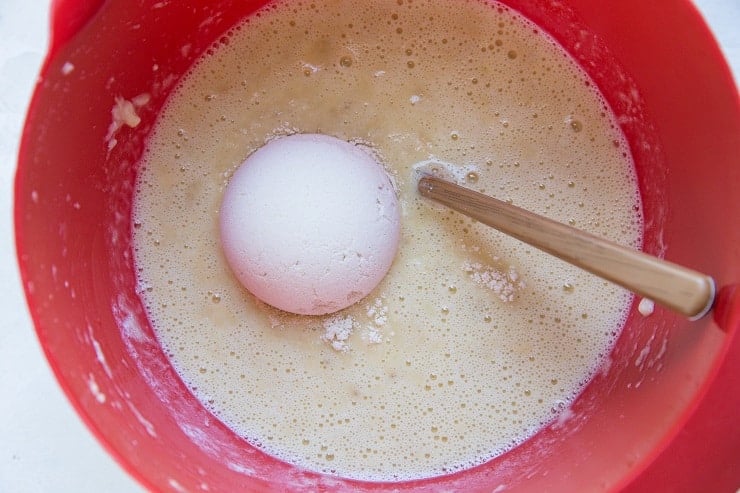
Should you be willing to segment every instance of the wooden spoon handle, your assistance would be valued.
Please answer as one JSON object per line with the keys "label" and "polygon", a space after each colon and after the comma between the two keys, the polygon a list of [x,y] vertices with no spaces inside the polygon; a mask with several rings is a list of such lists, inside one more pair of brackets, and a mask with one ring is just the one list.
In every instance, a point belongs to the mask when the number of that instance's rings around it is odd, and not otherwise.
{"label": "wooden spoon handle", "polygon": [[427,175],[420,178],[418,188],[421,194],[526,243],[689,317],[700,318],[711,309],[715,292],[715,283],[711,277],[641,252],[636,251],[525,210],[434,176]]}

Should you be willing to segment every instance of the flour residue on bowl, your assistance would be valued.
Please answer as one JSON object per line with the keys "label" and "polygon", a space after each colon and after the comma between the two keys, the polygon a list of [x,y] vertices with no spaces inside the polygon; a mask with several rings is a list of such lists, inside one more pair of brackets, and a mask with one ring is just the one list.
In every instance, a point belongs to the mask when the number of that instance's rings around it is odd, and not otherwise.
{"label": "flour residue on bowl", "polygon": [[[168,101],[153,129],[136,184],[133,225],[139,292],[160,342],[181,378],[208,409],[241,436],[268,453],[306,469],[357,479],[391,481],[443,475],[482,463],[516,446],[563,413],[604,363],[633,299],[628,293],[418,196],[415,189],[415,164],[426,162],[454,163],[457,181],[474,189],[629,246],[640,246],[642,221],[635,173],[623,134],[594,85],[555,42],[518,15],[498,3],[382,0],[349,8],[343,2],[279,3],[235,29],[228,43],[197,63]],[[231,274],[219,247],[217,221],[221,196],[232,172],[252,152],[277,135],[320,132],[372,147],[392,175],[402,207],[402,240],[389,274],[367,298],[331,316],[303,317],[276,311],[254,299]]]}
{"label": "flour residue on bowl", "polygon": [[133,128],[137,127],[140,123],[141,119],[137,113],[138,109],[149,103],[151,96],[147,93],[142,93],[129,100],[119,96],[114,97],[114,104],[111,110],[111,120],[105,139],[108,151],[110,151],[117,145],[118,141],[115,136],[124,125]]}

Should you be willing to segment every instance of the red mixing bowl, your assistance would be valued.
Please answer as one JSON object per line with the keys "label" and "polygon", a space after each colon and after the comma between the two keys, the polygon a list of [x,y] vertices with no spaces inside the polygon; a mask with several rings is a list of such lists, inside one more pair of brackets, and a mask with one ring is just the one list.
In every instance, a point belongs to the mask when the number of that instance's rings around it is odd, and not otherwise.
{"label": "red mixing bowl", "polygon": [[[18,257],[25,292],[40,342],[61,386],[86,424],[121,464],[147,488],[164,491],[281,491],[298,490],[345,491],[582,491],[617,490],[628,484],[665,448],[691,415],[719,367],[740,324],[740,199],[740,106],[737,89],[713,39],[695,9],[686,1],[647,2],[638,0],[603,3],[590,0],[503,0],[556,38],[590,74],[618,116],[634,156],[646,215],[644,250],[714,276],[721,289],[713,314],[693,323],[661,309],[644,318],[634,306],[614,350],[610,370],[596,377],[573,404],[571,419],[546,428],[520,446],[480,466],[446,476],[394,484],[353,481],[302,470],[263,454],[218,421],[190,393],[161,351],[135,290],[130,217],[136,166],[155,117],[173,87],[198,56],[213,46],[226,31],[261,6],[261,0],[212,0],[144,1],[57,0],[53,5],[51,46],[33,98],[21,143],[15,191],[15,219]],[[151,93],[151,101],[140,110],[141,125],[117,133],[118,144],[109,152],[105,142],[115,96],[130,98],[142,93]]]}

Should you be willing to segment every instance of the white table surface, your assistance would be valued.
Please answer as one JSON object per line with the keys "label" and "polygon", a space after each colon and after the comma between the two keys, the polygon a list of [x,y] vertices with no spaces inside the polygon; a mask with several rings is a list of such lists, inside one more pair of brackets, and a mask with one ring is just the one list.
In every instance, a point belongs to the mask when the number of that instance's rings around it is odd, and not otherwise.
{"label": "white table surface", "polygon": [[[141,492],[142,488],[121,469],[86,429],[58,387],[38,344],[26,307],[16,266],[12,222],[12,189],[18,141],[28,101],[46,48],[49,0],[0,0],[0,314],[0,440],[0,493],[23,492],[111,492]],[[736,82],[740,80],[740,0],[697,0],[697,4],[711,27],[733,69]]]}

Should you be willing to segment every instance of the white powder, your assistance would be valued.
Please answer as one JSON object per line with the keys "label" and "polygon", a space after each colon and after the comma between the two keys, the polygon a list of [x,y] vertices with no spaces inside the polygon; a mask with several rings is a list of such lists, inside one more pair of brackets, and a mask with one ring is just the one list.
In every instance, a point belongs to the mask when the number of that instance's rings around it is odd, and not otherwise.
{"label": "white powder", "polygon": [[462,269],[467,273],[476,284],[486,287],[495,293],[503,302],[510,302],[514,301],[517,291],[524,288],[525,284],[517,272],[512,266],[506,272],[477,262],[465,262]]}
{"label": "white powder", "polygon": [[646,317],[652,314],[654,310],[654,302],[648,298],[644,298],[639,302],[638,309],[639,313]]}
{"label": "white powder", "polygon": [[141,120],[137,113],[137,109],[145,105],[150,101],[150,94],[143,93],[133,98],[129,101],[120,96],[116,96],[114,105],[111,110],[112,120],[105,139],[108,145],[109,152],[117,144],[116,133],[125,125],[133,128],[139,125]]}
{"label": "white powder", "polygon": [[362,340],[368,344],[379,344],[383,342],[383,337],[380,331],[376,327],[368,326],[364,330],[362,334]]}
{"label": "white powder", "polygon": [[[361,324],[350,315],[342,315],[338,314],[324,319],[322,325],[323,332],[320,338],[331,346],[335,350],[341,352],[348,352],[351,348],[350,337],[355,330],[359,328]],[[369,323],[363,327],[360,337],[367,344],[379,344],[383,342],[383,334],[379,329],[387,324],[388,320],[388,308],[381,297],[375,299],[372,303],[367,305],[365,313],[369,319]],[[275,326],[275,320],[273,319],[273,326]]]}
{"label": "white powder", "polygon": [[388,317],[387,318],[388,308],[383,303],[382,298],[377,298],[372,305],[368,306],[366,314],[373,322],[376,326],[381,327],[387,323]]}
{"label": "white powder", "polygon": [[329,343],[333,349],[341,352],[345,352],[349,351],[350,347],[348,340],[354,329],[356,324],[351,316],[346,316],[336,315],[323,321],[323,328],[325,332],[320,338]]}
{"label": "white powder", "polygon": [[67,61],[63,65],[61,69],[62,74],[66,76],[67,75],[74,71],[75,67],[71,62]]}

